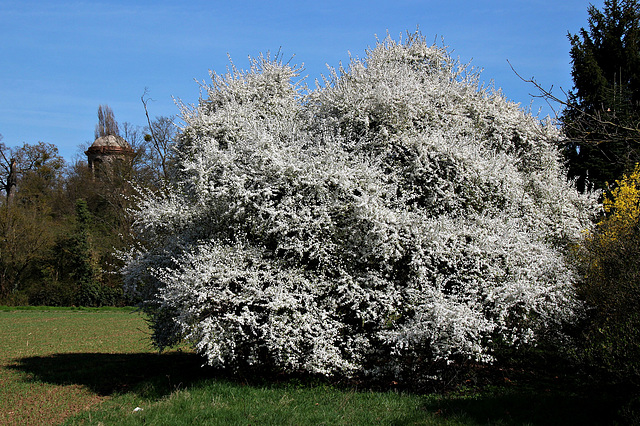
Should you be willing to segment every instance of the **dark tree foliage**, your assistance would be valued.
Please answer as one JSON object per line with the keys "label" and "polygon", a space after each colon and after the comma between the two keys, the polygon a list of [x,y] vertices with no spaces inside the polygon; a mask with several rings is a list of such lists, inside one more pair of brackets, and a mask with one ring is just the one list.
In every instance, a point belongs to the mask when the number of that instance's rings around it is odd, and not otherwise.
{"label": "dark tree foliage", "polygon": [[[0,134],[0,304],[19,305],[23,304],[64,306],[75,305],[95,306],[106,305],[120,305],[133,302],[123,296],[121,276],[116,272],[121,268],[121,260],[113,252],[129,245],[131,238],[131,220],[126,211],[134,205],[136,190],[157,192],[161,189],[172,161],[171,156],[176,130],[172,117],[158,117],[148,121],[149,127],[116,122],[112,109],[102,104],[98,109],[96,136],[121,135],[136,152],[131,162],[110,162],[110,173],[95,174],[89,169],[86,161],[79,160],[67,165],[53,144],[41,142],[12,147],[4,144]],[[145,137],[151,133],[155,136],[149,140]],[[86,151],[87,145],[80,152]]]}
{"label": "dark tree foliage", "polygon": [[35,266],[43,258],[43,253],[54,239],[56,219],[60,216],[58,199],[61,191],[64,160],[59,156],[57,148],[50,144],[40,142],[34,145],[24,143],[22,147],[8,147],[0,142],[0,300],[17,291],[38,272]]}
{"label": "dark tree foliage", "polygon": [[49,196],[59,186],[65,164],[64,159],[59,155],[57,147],[52,144],[41,142],[33,145],[25,143],[20,147],[9,147],[0,141],[0,193],[7,202],[19,192],[21,202],[33,204],[37,201],[41,201],[45,195]]}
{"label": "dark tree foliage", "polygon": [[578,34],[568,34],[571,43],[572,75],[575,88],[569,93],[568,108],[564,111],[562,119],[569,140],[564,147],[569,167],[569,177],[577,179],[578,188],[582,191],[588,188],[606,188],[607,183],[612,183],[624,173],[630,171],[640,159],[640,54],[640,7],[637,0],[606,0],[602,11],[591,5],[589,9],[588,29],[582,28]]}
{"label": "dark tree foliage", "polygon": [[76,203],[76,228],[69,241],[68,248],[71,266],[73,265],[71,276],[80,288],[76,296],[78,305],[91,306],[100,305],[100,285],[98,281],[99,271],[96,258],[95,251],[92,245],[90,234],[90,230],[92,219],[86,201],[79,199]]}

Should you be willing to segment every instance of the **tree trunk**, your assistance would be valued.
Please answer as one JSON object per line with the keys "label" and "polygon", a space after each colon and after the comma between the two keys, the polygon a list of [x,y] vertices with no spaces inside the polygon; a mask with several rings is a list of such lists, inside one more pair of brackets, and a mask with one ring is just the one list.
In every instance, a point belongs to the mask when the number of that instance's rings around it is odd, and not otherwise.
{"label": "tree trunk", "polygon": [[16,165],[17,165],[16,161],[13,157],[10,161],[10,167],[9,174],[7,178],[7,185],[6,189],[7,203],[8,205],[10,203],[14,195],[17,184],[17,174]]}

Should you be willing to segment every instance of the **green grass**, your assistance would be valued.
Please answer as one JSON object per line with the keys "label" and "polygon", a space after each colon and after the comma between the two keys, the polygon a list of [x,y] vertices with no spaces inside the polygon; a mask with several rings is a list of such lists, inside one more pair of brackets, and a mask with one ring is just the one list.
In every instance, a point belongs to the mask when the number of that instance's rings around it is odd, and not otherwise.
{"label": "green grass", "polygon": [[[468,386],[443,394],[420,395],[395,391],[391,385],[387,391],[374,391],[343,386],[318,379],[271,376],[236,377],[202,366],[202,359],[191,352],[177,350],[158,354],[150,345],[148,328],[143,316],[131,309],[51,309],[21,310],[12,308],[0,311],[0,424],[168,424],[450,424],[609,424],[617,418],[618,400],[606,392],[598,392],[566,376],[538,375],[535,371],[491,369],[491,380],[485,380],[476,372]],[[137,406],[144,410],[134,412]]]}
{"label": "green grass", "polygon": [[[106,398],[73,379],[83,367],[75,363],[64,365],[54,362],[62,357],[91,357],[130,353],[151,353],[148,337],[148,329],[144,320],[139,314],[133,314],[131,310],[62,310],[56,309],[24,310],[12,309],[0,309],[0,424],[35,424],[56,423],[74,413],[88,408]],[[39,369],[28,366],[44,366],[56,363],[51,372],[58,376],[54,381],[40,376]],[[86,368],[93,367],[85,364]]]}
{"label": "green grass", "polygon": [[[255,424],[265,425],[338,424],[441,424],[437,416],[424,410],[423,398],[389,392],[346,391],[329,386],[299,386],[288,384],[258,386],[217,379],[207,379],[185,388],[181,388],[158,400],[130,398],[109,401],[102,406],[100,410],[83,414],[71,420],[71,424],[97,423],[126,425],[151,424],[179,425],[186,424],[212,424],[216,425]],[[141,407],[144,411],[132,412],[135,406]]]}

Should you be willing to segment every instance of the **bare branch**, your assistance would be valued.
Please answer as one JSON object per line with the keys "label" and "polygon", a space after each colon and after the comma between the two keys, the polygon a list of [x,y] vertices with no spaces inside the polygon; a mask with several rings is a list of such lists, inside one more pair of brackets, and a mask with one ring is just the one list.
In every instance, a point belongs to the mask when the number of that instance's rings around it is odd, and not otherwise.
{"label": "bare branch", "polygon": [[159,136],[155,124],[158,123],[161,127],[164,126],[165,128],[167,123],[163,122],[164,117],[160,117],[160,122],[157,116],[155,123],[151,121],[148,110],[148,101],[153,99],[148,96],[148,88],[145,88],[143,95],[141,97],[146,116],[152,144],[152,148],[157,156],[159,157],[163,180],[166,180],[168,175],[167,164],[167,157],[170,143],[167,139],[167,132],[160,132],[163,134]]}
{"label": "bare branch", "polygon": [[[605,128],[621,130],[632,133],[633,134],[622,138],[628,140],[638,140],[640,137],[640,126],[630,127],[619,123],[615,123],[609,120],[604,119],[598,114],[593,114],[588,112],[574,104],[559,98],[552,93],[553,86],[548,90],[543,87],[533,78],[527,79],[521,76],[515,69],[511,63],[507,60],[512,70],[520,79],[526,83],[531,84],[537,89],[540,94],[537,95],[531,94],[531,96],[545,99],[551,107],[550,101],[557,103],[568,109],[574,110],[584,117]],[[554,109],[554,113],[558,119],[558,116]],[[615,135],[619,138],[620,138],[620,135]],[[563,94],[568,95],[564,91]]]}

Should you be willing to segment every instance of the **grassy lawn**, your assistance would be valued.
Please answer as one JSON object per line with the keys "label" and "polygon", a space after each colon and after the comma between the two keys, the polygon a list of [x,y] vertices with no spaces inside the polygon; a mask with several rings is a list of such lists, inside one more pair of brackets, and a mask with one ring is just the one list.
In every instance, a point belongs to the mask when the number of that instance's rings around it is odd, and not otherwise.
{"label": "grassy lawn", "polygon": [[417,395],[390,390],[383,392],[342,387],[317,380],[277,377],[237,377],[224,375],[201,365],[203,360],[188,351],[172,351],[159,354],[151,348],[146,323],[140,314],[125,309],[53,310],[0,309],[0,424],[168,424],[514,424],[611,424],[617,415],[615,399],[604,392],[585,391],[566,377],[544,376],[521,370],[503,371],[500,379],[487,386],[468,386],[445,394]]}
{"label": "grassy lawn", "polygon": [[142,317],[128,310],[16,310],[2,309],[0,315],[0,424],[47,424],[58,423],[73,414],[96,405],[113,393],[115,384],[106,384],[98,369],[110,368],[107,363],[125,362],[127,356],[153,355],[148,338],[148,329]]}

